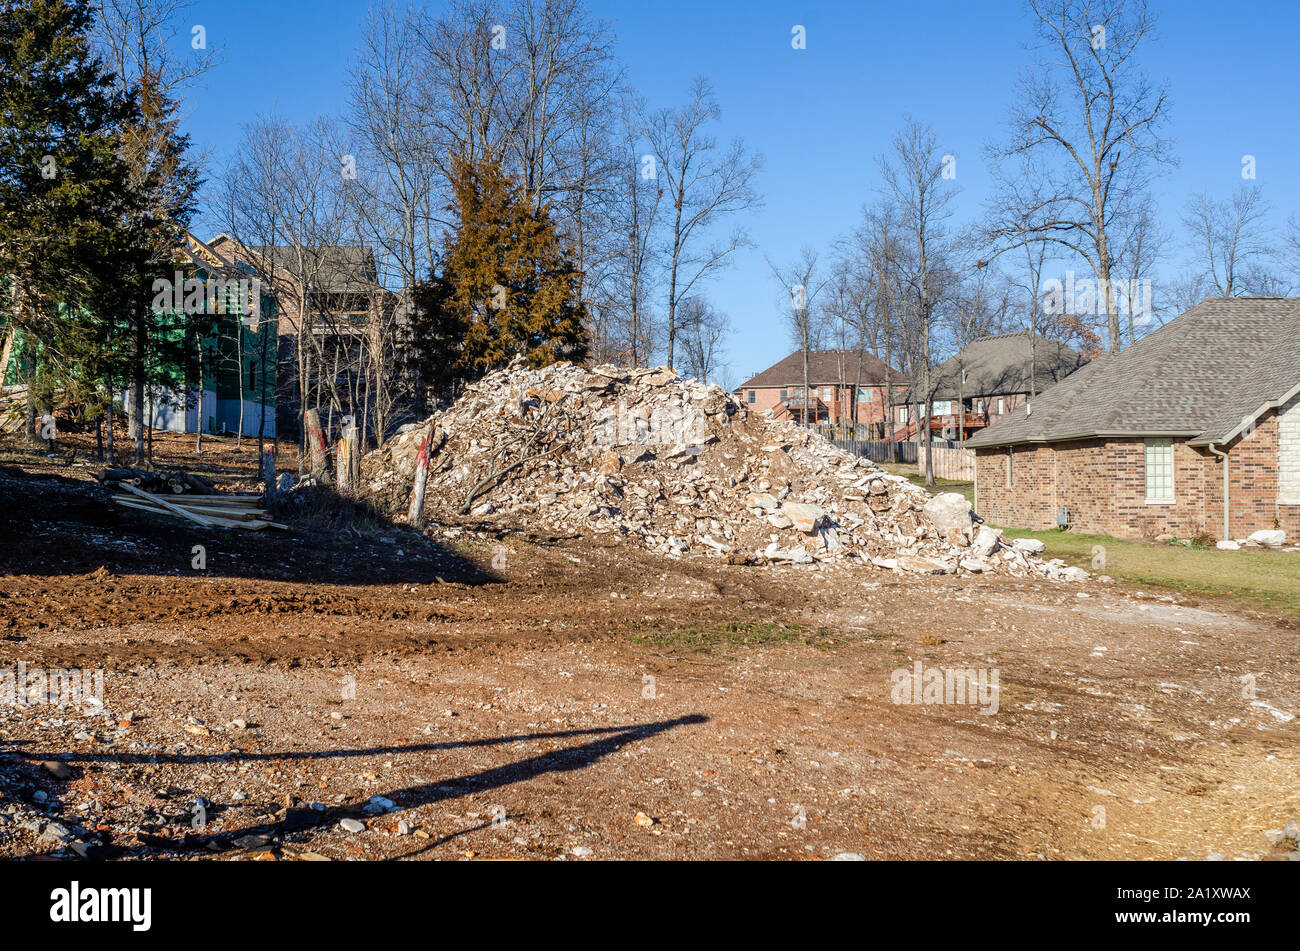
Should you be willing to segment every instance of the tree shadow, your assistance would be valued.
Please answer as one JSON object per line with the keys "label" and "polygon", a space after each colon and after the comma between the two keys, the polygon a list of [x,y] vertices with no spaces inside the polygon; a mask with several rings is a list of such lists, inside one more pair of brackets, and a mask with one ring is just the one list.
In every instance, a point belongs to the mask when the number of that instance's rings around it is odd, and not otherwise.
{"label": "tree shadow", "polygon": [[[546,775],[582,770],[625,747],[680,727],[708,723],[708,716],[691,714],[672,719],[625,726],[602,727],[422,744],[322,751],[198,754],[115,754],[72,753],[60,758],[68,762],[167,763],[185,765],[242,761],[332,759],[495,746],[522,742],[598,735],[597,739],[575,746],[540,754],[495,767],[438,781],[393,790],[383,795],[397,806],[389,815],[473,794],[482,794]],[[148,842],[152,850],[187,854],[208,848],[209,843],[223,844],[244,836],[262,836],[271,839],[300,834],[364,815],[369,800],[315,809],[308,807],[287,809],[276,821],[216,834],[186,834],[180,843],[157,837]],[[494,825],[492,820],[477,827],[453,833],[399,859],[418,855],[463,834]]]}

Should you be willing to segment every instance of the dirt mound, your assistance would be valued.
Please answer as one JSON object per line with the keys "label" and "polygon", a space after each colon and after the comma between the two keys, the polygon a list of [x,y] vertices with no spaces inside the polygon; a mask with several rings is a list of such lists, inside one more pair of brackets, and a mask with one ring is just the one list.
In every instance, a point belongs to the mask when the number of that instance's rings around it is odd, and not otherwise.
{"label": "dirt mound", "polygon": [[394,512],[403,511],[414,475],[417,448],[431,425],[434,433],[426,507],[430,517],[447,524],[468,519],[524,529],[566,532],[625,541],[671,556],[700,553],[740,563],[813,565],[856,562],[924,574],[1004,572],[1066,578],[1082,572],[1039,559],[1031,548],[1003,545],[998,532],[974,522],[966,499],[953,493],[933,497],[901,476],[892,475],[799,426],[754,413],[717,386],[683,379],[669,369],[584,368],[561,362],[536,371],[518,362],[473,384],[453,406],[406,430],[362,460],[362,488]]}

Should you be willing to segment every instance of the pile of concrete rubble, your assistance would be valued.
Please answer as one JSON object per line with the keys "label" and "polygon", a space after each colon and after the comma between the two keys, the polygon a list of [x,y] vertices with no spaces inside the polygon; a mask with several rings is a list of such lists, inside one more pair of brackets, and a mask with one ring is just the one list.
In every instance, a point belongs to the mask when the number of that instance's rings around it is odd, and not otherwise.
{"label": "pile of concrete rubble", "polygon": [[1039,557],[1044,544],[1029,538],[1005,545],[998,530],[977,523],[965,498],[953,492],[935,496],[795,424],[752,411],[717,386],[680,378],[670,369],[585,368],[562,362],[534,371],[519,361],[472,384],[455,404],[419,425],[410,426],[362,462],[362,488],[400,512],[413,480],[417,446],[433,430],[426,513],[439,523],[486,522],[505,527],[609,537],[674,557],[699,552],[740,564],[828,565],[857,562],[918,574],[991,573],[1082,581],[1087,572]]}

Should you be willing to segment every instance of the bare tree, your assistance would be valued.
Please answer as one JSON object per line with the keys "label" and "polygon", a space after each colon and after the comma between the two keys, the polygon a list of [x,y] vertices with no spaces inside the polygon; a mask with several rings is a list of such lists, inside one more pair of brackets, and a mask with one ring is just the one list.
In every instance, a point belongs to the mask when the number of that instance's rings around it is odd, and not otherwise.
{"label": "bare tree", "polygon": [[724,343],[729,331],[729,320],[726,315],[715,310],[706,298],[696,295],[682,301],[680,311],[682,317],[681,338],[682,347],[688,373],[707,384],[710,374],[716,373],[724,352]]}
{"label": "bare tree", "polygon": [[948,156],[941,155],[935,135],[929,125],[908,116],[893,140],[891,153],[879,160],[884,194],[897,207],[904,253],[900,259],[906,306],[914,320],[913,392],[920,392],[924,405],[918,431],[923,427],[925,450],[925,483],[934,485],[930,424],[933,403],[931,350],[935,311],[942,301],[947,256],[951,250],[947,224],[952,215],[951,204],[956,192],[946,182],[945,171],[952,166]]}
{"label": "bare tree", "polygon": [[[900,304],[904,296],[901,277],[906,269],[898,208],[886,199],[882,199],[873,206],[863,210],[863,220],[848,244],[848,254],[863,286],[859,310],[864,335],[872,351],[880,356],[891,375],[904,333]],[[885,405],[883,409],[885,437],[892,442],[894,438],[894,420],[892,408],[893,380],[889,377],[885,391]]]}
{"label": "bare tree", "polygon": [[1119,295],[1123,300],[1130,346],[1151,329],[1153,321],[1157,325],[1162,321],[1159,303],[1152,292],[1152,275],[1172,240],[1170,232],[1162,226],[1150,195],[1141,195],[1123,227],[1121,249],[1115,268],[1121,277],[1121,291]]}
{"label": "bare tree", "polygon": [[792,342],[800,349],[802,369],[801,420],[805,426],[808,422],[808,411],[811,400],[809,359],[811,351],[819,346],[825,326],[821,319],[823,312],[814,307],[814,303],[828,282],[818,273],[818,253],[805,246],[797,260],[786,266],[779,266],[768,260],[769,270],[789,299],[788,327]]}
{"label": "bare tree", "polygon": [[[207,46],[206,33],[202,33],[202,45],[197,45],[200,37],[188,13],[194,5],[194,0],[102,0],[98,5],[97,37],[105,59],[116,75],[119,85],[124,91],[132,89],[146,76],[151,77],[157,92],[167,99],[179,99],[183,93],[198,86],[203,75],[222,62],[223,48],[219,45]],[[177,36],[183,31],[192,34],[187,55],[180,57],[175,54]]]}
{"label": "bare tree", "polygon": [[652,305],[658,250],[657,241],[663,188],[657,176],[654,157],[645,150],[640,131],[645,110],[641,99],[628,92],[622,99],[618,137],[619,166],[603,206],[610,227],[607,257],[595,288],[596,309],[617,327],[607,327],[599,342],[607,356],[638,366],[648,362],[653,344]]}
{"label": "bare tree", "polygon": [[735,252],[749,242],[743,230],[737,229],[720,241],[701,248],[711,229],[723,220],[756,206],[760,202],[752,183],[761,165],[761,158],[748,156],[739,138],[724,150],[707,130],[721,115],[711,84],[701,76],[692,83],[687,104],[676,110],[661,110],[649,118],[647,135],[656,159],[657,173],[670,204],[667,241],[668,285],[665,334],[667,364],[673,367],[679,323],[678,309],[682,300],[694,294],[699,284],[726,266]]}
{"label": "bare tree", "polygon": [[1105,307],[1110,349],[1117,352],[1123,345],[1117,299],[1111,277],[1121,250],[1116,246],[1123,221],[1134,213],[1157,165],[1172,161],[1159,131],[1167,115],[1167,92],[1152,86],[1140,67],[1139,55],[1154,36],[1155,20],[1145,0],[1028,0],[1039,59],[1019,80],[1009,142],[994,154],[1017,165],[1013,173],[1001,169],[994,207],[1004,214],[990,236],[1004,247],[1031,241],[1049,241],[1086,260],[1093,270]]}
{"label": "bare tree", "polygon": [[1189,271],[1191,280],[1209,293],[1224,297],[1258,294],[1261,288],[1269,284],[1273,260],[1273,249],[1267,225],[1268,210],[1258,186],[1242,185],[1230,199],[1219,201],[1210,198],[1203,192],[1189,200],[1183,218],[1196,257]]}
{"label": "bare tree", "polygon": [[[296,339],[296,374],[301,415],[325,396],[332,414],[354,405],[354,391],[356,370],[355,329],[322,303],[329,260],[326,250],[344,244],[351,232],[346,183],[339,157],[344,153],[336,124],[322,118],[302,130],[278,118],[262,119],[247,126],[237,152],[223,174],[218,203],[223,226],[239,246],[241,259],[274,295],[279,306],[279,319],[288,322]],[[306,425],[299,427],[305,439]]]}

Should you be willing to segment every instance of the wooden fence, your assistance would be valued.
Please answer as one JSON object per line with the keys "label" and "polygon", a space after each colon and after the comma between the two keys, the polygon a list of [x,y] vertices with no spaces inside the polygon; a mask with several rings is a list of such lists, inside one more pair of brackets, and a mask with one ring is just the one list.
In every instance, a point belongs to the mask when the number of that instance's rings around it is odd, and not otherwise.
{"label": "wooden fence", "polygon": [[[839,434],[834,427],[817,426],[813,428],[845,452],[866,457],[877,463],[892,463],[917,466],[919,470],[924,463],[924,452],[916,441],[895,441],[836,438]],[[975,477],[975,456],[972,450],[946,445],[933,445],[934,473],[936,477],[956,481],[974,482]]]}
{"label": "wooden fence", "polygon": [[[933,447],[933,468],[935,477],[956,481],[973,482],[975,478],[975,455],[973,451],[961,448]],[[923,457],[918,466],[924,464]]]}

